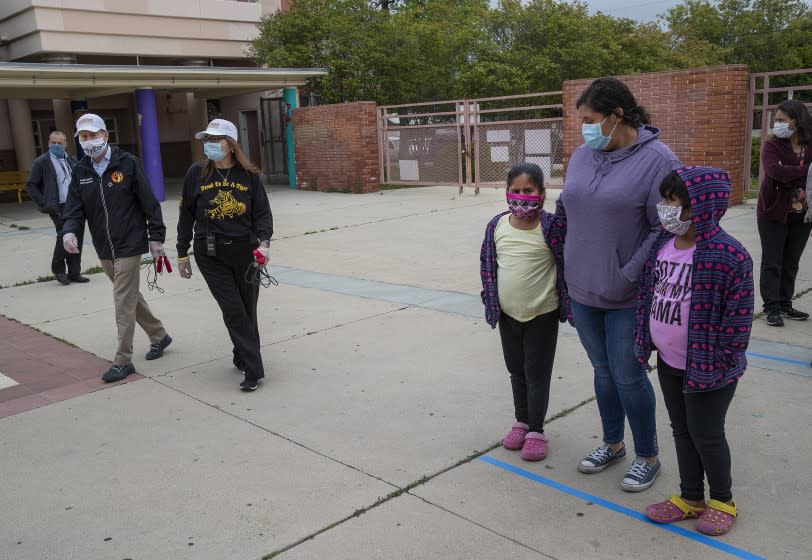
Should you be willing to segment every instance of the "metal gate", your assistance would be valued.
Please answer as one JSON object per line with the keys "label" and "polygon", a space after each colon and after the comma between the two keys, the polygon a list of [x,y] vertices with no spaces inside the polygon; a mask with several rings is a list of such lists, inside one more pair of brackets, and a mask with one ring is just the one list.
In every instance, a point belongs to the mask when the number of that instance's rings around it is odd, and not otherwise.
{"label": "metal gate", "polygon": [[455,100],[403,105],[383,106],[379,108],[379,163],[384,183],[399,185],[457,185],[461,193],[464,187],[474,187],[476,194],[482,186],[503,186],[510,166],[522,161],[537,163],[544,170],[546,184],[559,185],[563,183],[563,115],[561,91],[466,100]]}
{"label": "metal gate", "polygon": [[264,173],[268,181],[276,180],[282,182],[287,182],[288,176],[287,141],[286,133],[288,114],[287,103],[281,98],[260,98],[261,140],[264,161],[263,163]]}
{"label": "metal gate", "polygon": [[[761,179],[760,165],[756,166],[763,142],[767,139],[776,107],[783,101],[794,97],[804,102],[807,108],[812,112],[812,68],[795,70],[755,73],[750,75],[749,93],[746,117],[746,137],[744,160],[744,178],[746,178],[745,191],[758,191]],[[758,151],[753,148],[753,138],[759,138]],[[750,184],[753,178],[758,178],[754,186]]]}

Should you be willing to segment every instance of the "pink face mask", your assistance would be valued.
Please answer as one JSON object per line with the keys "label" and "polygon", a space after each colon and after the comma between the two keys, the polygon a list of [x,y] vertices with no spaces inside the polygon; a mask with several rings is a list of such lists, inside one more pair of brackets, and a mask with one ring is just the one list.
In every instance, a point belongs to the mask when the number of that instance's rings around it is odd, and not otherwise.
{"label": "pink face mask", "polygon": [[529,195],[507,192],[506,196],[510,212],[518,218],[530,218],[539,214],[542,202],[542,196],[539,194],[529,194]]}

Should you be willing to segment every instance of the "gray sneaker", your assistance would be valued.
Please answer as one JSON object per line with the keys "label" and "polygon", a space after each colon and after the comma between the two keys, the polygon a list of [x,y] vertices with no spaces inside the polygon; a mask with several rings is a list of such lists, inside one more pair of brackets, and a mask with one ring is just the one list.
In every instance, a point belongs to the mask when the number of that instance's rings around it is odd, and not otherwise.
{"label": "gray sneaker", "polygon": [[600,472],[607,467],[624,459],[626,455],[626,449],[624,445],[618,452],[613,453],[609,445],[604,444],[593,451],[579,463],[578,470],[583,473],[590,474]]}
{"label": "gray sneaker", "polygon": [[629,492],[637,492],[646,490],[651,486],[661,470],[661,464],[658,459],[654,465],[649,464],[645,458],[640,457],[636,457],[621,484],[622,489]]}

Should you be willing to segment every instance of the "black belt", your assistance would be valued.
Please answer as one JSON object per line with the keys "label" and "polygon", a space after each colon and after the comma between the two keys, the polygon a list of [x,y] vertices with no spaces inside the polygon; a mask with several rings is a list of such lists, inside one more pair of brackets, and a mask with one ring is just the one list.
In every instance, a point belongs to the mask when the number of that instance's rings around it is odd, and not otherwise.
{"label": "black belt", "polygon": [[[229,237],[215,236],[215,240],[216,244],[221,245],[230,245],[236,243],[248,243],[252,240],[249,238],[233,238]],[[195,241],[205,243],[205,238],[196,238]]]}

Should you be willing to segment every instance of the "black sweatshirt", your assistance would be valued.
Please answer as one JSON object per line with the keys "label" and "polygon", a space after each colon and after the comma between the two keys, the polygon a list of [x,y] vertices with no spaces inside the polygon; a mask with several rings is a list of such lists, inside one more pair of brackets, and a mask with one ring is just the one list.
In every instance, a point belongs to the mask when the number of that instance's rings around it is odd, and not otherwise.
{"label": "black sweatshirt", "polygon": [[217,237],[246,240],[256,237],[260,241],[269,241],[273,232],[273,221],[270,205],[259,175],[246,171],[237,165],[228,169],[216,169],[208,179],[200,177],[204,165],[199,162],[192,165],[186,173],[182,197],[179,204],[180,208],[177,232],[177,249],[179,258],[187,256],[192,239],[203,239],[209,233]]}

